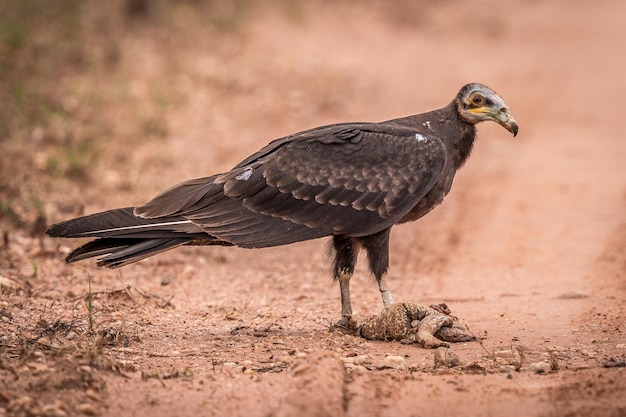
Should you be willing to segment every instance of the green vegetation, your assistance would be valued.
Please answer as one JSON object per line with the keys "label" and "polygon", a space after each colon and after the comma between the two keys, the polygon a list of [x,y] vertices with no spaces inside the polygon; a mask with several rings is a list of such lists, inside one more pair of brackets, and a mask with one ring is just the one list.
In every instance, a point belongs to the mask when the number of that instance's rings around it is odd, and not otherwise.
{"label": "green vegetation", "polygon": [[[237,35],[245,22],[249,22],[262,7],[280,8],[291,20],[302,19],[301,7],[286,1],[278,1],[269,6],[258,0],[225,0],[205,2],[165,0],[114,0],[106,2],[86,2],[79,0],[0,0],[0,220],[14,227],[31,228],[37,218],[50,213],[50,205],[73,213],[81,208],[71,206],[68,190],[91,191],[90,183],[109,178],[111,189],[131,191],[127,173],[134,174],[132,164],[120,164],[144,143],[168,138],[170,134],[170,113],[185,100],[176,81],[185,71],[176,53],[179,43],[189,43],[189,35],[220,45],[227,64],[238,51],[223,46],[223,40]],[[102,174],[105,170],[112,174],[108,178]],[[194,83],[207,82],[199,78]],[[81,195],[83,201],[90,196]]]}

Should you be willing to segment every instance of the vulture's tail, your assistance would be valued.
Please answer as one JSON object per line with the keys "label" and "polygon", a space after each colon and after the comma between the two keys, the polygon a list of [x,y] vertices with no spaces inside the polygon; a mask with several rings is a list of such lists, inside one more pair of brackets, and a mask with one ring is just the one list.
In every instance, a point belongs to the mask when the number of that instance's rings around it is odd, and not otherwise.
{"label": "vulture's tail", "polygon": [[66,221],[53,225],[47,230],[47,234],[52,237],[81,238],[96,238],[71,252],[66,258],[66,262],[70,263],[102,255],[96,265],[112,268],[120,267],[185,244],[212,244],[223,245],[228,244],[205,233],[196,225],[187,219],[175,216],[152,219],[146,219],[135,216],[132,207],[103,212]]}

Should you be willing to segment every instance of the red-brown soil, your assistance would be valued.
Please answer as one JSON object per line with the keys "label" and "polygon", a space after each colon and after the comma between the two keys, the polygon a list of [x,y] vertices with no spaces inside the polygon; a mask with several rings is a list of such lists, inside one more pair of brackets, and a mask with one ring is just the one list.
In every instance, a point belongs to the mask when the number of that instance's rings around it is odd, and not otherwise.
{"label": "red-brown soil", "polygon": [[[0,219],[5,240],[0,259],[0,415],[199,416],[626,416],[626,142],[623,131],[626,60],[625,2],[604,0],[586,3],[488,0],[402,3],[370,2],[317,2],[300,6],[258,6],[234,28],[211,25],[191,1],[172,9],[164,31],[153,21],[114,26],[117,58],[110,70],[70,71],[59,79],[59,99],[72,117],[68,129],[93,135],[99,157],[82,180],[50,175],[41,162],[57,151],[54,137],[65,130],[53,123],[34,131],[21,152],[12,144],[29,174],[2,172],[4,182],[37,194],[48,225],[75,215],[144,202],[161,189],[188,178],[208,175],[228,168],[273,138],[322,124],[344,121],[378,121],[425,111],[447,104],[462,85],[475,80],[493,88],[505,99],[521,128],[517,139],[495,124],[479,126],[479,140],[444,204],[419,222],[396,227],[392,234],[390,284],[396,299],[429,304],[444,302],[482,341],[452,345],[462,364],[454,368],[434,368],[434,351],[398,342],[368,341],[329,329],[339,317],[339,290],[330,278],[325,239],[254,251],[232,248],[182,248],[115,271],[99,269],[88,262],[65,266],[62,257],[79,242],[44,239],[26,202],[14,208],[21,222]],[[353,306],[359,314],[375,314],[382,308],[378,290],[361,263],[353,280]],[[144,116],[143,131],[128,127]],[[97,112],[83,98],[96,96]],[[7,168],[11,164],[6,153],[0,160]],[[91,289],[92,307],[85,300]]]}

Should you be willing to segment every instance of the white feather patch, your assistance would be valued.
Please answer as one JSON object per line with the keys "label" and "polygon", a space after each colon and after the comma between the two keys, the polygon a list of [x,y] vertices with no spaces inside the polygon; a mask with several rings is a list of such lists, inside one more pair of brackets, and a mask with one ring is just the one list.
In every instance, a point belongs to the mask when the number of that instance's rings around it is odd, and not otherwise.
{"label": "white feather patch", "polygon": [[429,140],[426,137],[418,133],[416,133],[415,136],[418,142],[426,142]]}
{"label": "white feather patch", "polygon": [[245,181],[249,180],[249,179],[254,171],[255,170],[251,167],[247,167],[243,172],[235,177],[236,180]]}

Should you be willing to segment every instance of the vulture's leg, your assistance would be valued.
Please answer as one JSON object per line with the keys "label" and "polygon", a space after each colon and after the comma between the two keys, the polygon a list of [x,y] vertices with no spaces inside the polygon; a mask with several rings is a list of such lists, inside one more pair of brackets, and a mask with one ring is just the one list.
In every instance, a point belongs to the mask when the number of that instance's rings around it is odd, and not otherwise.
{"label": "vulture's leg", "polygon": [[386,279],[389,262],[389,239],[390,229],[386,229],[376,234],[365,237],[360,239],[367,252],[370,269],[376,278],[384,306],[388,306],[394,302]]}
{"label": "vulture's leg", "polygon": [[333,236],[333,248],[335,253],[334,268],[334,279],[339,281],[341,296],[341,316],[342,314],[341,324],[345,325],[349,325],[352,317],[352,309],[351,305],[349,283],[354,271],[358,256],[360,245],[358,241],[352,238],[344,236]]}

